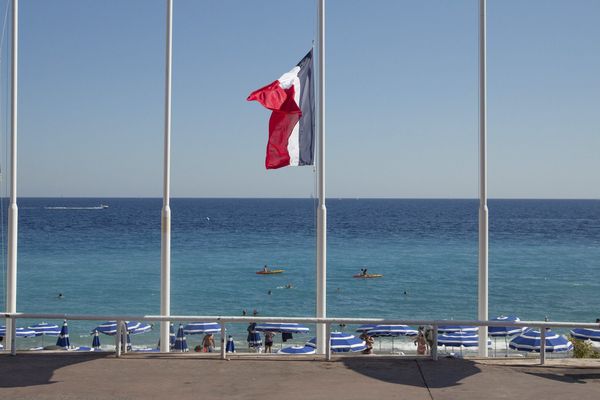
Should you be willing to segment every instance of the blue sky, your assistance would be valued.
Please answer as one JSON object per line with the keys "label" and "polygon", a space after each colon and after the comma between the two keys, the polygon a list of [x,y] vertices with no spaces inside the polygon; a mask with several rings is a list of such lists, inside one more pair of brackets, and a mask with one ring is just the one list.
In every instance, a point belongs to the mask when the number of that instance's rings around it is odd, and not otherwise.
{"label": "blue sky", "polygon": [[[327,190],[330,197],[477,197],[478,139],[478,0],[383,1],[328,0],[327,5]],[[20,9],[19,196],[162,196],[162,166],[165,8],[163,0],[53,0],[21,0]],[[172,196],[307,197],[314,193],[314,171],[309,167],[265,171],[264,157],[269,111],[244,100],[249,92],[276,79],[294,65],[311,46],[315,30],[315,1],[284,0],[228,1],[174,0],[172,175]],[[491,197],[600,198],[600,23],[600,3],[596,0],[488,0],[489,193]],[[2,169],[6,171],[7,42],[2,49]]]}

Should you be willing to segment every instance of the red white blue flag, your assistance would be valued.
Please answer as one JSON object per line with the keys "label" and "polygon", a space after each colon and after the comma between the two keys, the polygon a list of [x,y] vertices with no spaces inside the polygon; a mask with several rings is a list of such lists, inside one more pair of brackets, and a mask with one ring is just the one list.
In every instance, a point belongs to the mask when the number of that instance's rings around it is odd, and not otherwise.
{"label": "red white blue flag", "polygon": [[256,100],[266,108],[273,110],[269,121],[269,136],[266,153],[266,169],[275,169],[287,166],[313,165],[315,124],[314,120],[313,59],[311,50],[293,69],[285,73],[277,80],[251,93],[248,97],[248,101]]}

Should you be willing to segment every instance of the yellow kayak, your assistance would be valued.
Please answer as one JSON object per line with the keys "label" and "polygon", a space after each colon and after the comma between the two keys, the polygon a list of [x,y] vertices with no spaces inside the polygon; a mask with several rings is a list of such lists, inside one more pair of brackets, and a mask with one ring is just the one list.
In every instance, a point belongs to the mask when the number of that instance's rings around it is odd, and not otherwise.
{"label": "yellow kayak", "polygon": [[277,274],[283,273],[285,271],[282,269],[273,269],[275,270],[270,270],[266,271],[262,270],[256,272],[256,274],[262,275]]}
{"label": "yellow kayak", "polygon": [[379,278],[384,276],[381,274],[357,274],[352,276],[354,277],[352,278],[359,278],[366,279]]}

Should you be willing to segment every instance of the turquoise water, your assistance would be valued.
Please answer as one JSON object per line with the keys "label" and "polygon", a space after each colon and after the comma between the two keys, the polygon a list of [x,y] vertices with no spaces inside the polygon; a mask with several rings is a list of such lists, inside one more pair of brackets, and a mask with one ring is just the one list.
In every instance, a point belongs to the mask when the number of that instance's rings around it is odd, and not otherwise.
{"label": "turquoise water", "polygon": [[[342,317],[436,318],[477,319],[477,200],[380,200],[332,199],[328,201],[328,315]],[[172,204],[172,314],[218,315],[241,315],[243,309],[256,310],[263,316],[312,316],[315,309],[315,201],[308,199],[173,199]],[[43,313],[158,314],[160,306],[160,199],[24,199],[19,199],[18,311]],[[491,200],[490,205],[490,258],[489,263],[490,315],[515,314],[524,319],[591,321],[600,316],[600,200]],[[89,331],[95,324],[74,321],[70,324],[72,340],[89,345]],[[284,275],[260,276],[254,273],[265,264],[285,269]],[[360,280],[351,277],[366,266],[370,272],[385,274],[382,279]],[[4,308],[4,283],[1,289],[0,308]],[[110,206],[104,209],[97,207],[102,203]],[[151,333],[146,341],[155,341]]]}

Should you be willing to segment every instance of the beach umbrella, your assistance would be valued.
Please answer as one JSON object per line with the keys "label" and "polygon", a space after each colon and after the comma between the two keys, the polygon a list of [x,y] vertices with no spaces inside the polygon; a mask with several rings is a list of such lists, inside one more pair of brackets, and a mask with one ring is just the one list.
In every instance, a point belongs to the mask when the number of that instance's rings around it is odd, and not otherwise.
{"label": "beach umbrella", "polygon": [[372,329],[378,325],[375,324],[366,324],[359,326],[356,330],[356,332],[363,332],[368,331]]}
{"label": "beach umbrella", "polygon": [[306,345],[302,346],[293,346],[280,349],[277,353],[280,354],[315,354],[316,350],[316,348],[312,346]]}
{"label": "beach umbrella", "polygon": [[418,332],[410,327],[406,325],[374,325],[371,329],[367,330],[367,334],[374,337],[387,336],[416,336]]}
{"label": "beach umbrella", "polygon": [[309,328],[304,326],[297,323],[263,323],[255,325],[255,330],[264,332],[271,331],[269,332],[288,333],[309,333]]}
{"label": "beach umbrella", "polygon": [[570,331],[571,336],[578,339],[596,341],[596,342],[600,342],[600,329],[594,329],[578,328]]}
{"label": "beach umbrella", "polygon": [[36,336],[58,336],[61,329],[57,325],[44,322],[40,322],[42,323],[35,324],[28,327],[28,329],[35,331]]}
{"label": "beach umbrella", "polygon": [[[36,336],[36,332],[34,330],[26,328],[16,328],[16,337],[21,338],[33,337]],[[6,327],[4,326],[0,326],[0,337],[5,337],[6,335]]]}
{"label": "beach umbrella", "polygon": [[27,328],[36,332],[36,336],[42,336],[42,347],[44,347],[45,336],[58,336],[60,333],[60,329],[57,325],[44,322],[37,323]]}
{"label": "beach umbrella", "polygon": [[450,325],[446,325],[444,326],[439,326],[438,328],[438,332],[443,333],[458,332],[462,331],[463,332],[476,332],[478,331],[478,327],[472,326]]}
{"label": "beach umbrella", "polygon": [[187,344],[183,327],[180,323],[177,333],[176,338],[174,345],[174,350],[182,352],[185,352],[189,351]]}
{"label": "beach umbrella", "polygon": [[[309,333],[309,328],[305,326],[301,325],[297,323],[263,323],[255,325],[255,331],[270,332],[279,333],[300,334]],[[283,340],[284,338],[282,334],[282,348],[283,346]]]}
{"label": "beach umbrella", "polygon": [[94,331],[94,332],[92,344],[92,348],[97,349],[101,348],[100,347],[100,342],[99,335],[97,330]]}
{"label": "beach umbrella", "polygon": [[[357,352],[364,351],[367,347],[365,341],[352,335],[341,332],[331,332],[331,336],[330,340],[332,352]],[[305,344],[309,346],[316,348],[316,338],[312,338]]]}
{"label": "beach umbrella", "polygon": [[130,329],[128,327],[128,333],[132,335],[142,334],[151,331],[152,327],[150,324],[146,323],[141,323],[137,322],[137,324],[134,328]]}
{"label": "beach umbrella", "polygon": [[[107,321],[97,326],[94,330],[96,330],[100,333],[112,336],[116,335],[117,329],[117,321]],[[129,332],[133,332],[143,324],[137,321],[125,321],[126,328]]]}
{"label": "beach umbrella", "polygon": [[[501,327],[503,326],[489,326],[488,329],[488,335],[492,337],[503,337],[512,336],[518,334],[522,332],[523,328],[519,327],[509,326]],[[516,316],[499,316],[491,320],[494,321],[500,321],[515,322],[520,321],[520,318]]]}
{"label": "beach umbrella", "polygon": [[56,346],[60,347],[66,350],[70,347],[70,343],[68,329],[67,321],[65,320],[64,320],[58,339],[56,343]]}
{"label": "beach umbrella", "polygon": [[184,333],[192,335],[197,334],[220,333],[221,327],[219,323],[215,322],[195,322],[188,324],[183,327]]}
{"label": "beach umbrella", "polygon": [[[509,344],[510,348],[515,350],[529,352],[540,352],[541,342],[541,335],[539,329],[529,328],[511,340]],[[557,334],[548,329],[546,331],[546,338],[545,342],[546,348],[546,352],[565,352],[573,349],[573,345],[565,336]]]}
{"label": "beach umbrella", "polygon": [[[446,347],[459,347],[462,355],[462,347],[477,347],[479,343],[478,342],[479,334],[471,332],[457,331],[459,332],[451,332],[443,334],[438,336],[438,346],[443,345]],[[491,346],[491,342],[488,338],[488,346]]]}
{"label": "beach umbrella", "polygon": [[[507,326],[504,327],[500,326],[489,326],[488,329],[488,335],[494,338],[494,355],[496,352],[496,337],[504,337],[506,350],[505,356],[508,357],[508,336],[513,336],[522,332],[523,328],[519,327],[515,327]],[[502,315],[491,320],[495,321],[508,321],[512,322],[516,321],[520,321],[519,317],[515,316],[502,316]]]}
{"label": "beach umbrella", "polygon": [[[406,325],[371,325],[371,329],[366,331],[369,336],[374,337],[392,337],[392,353],[394,350],[394,337],[401,336],[415,336],[419,333],[414,329]],[[380,351],[381,349],[381,340],[380,342]]]}
{"label": "beach umbrella", "polygon": [[229,336],[227,341],[226,348],[226,353],[235,353],[235,344],[232,336]]}
{"label": "beach umbrella", "polygon": [[[447,347],[474,347],[478,346],[478,334],[476,333],[458,331],[460,332],[451,332],[443,334],[438,336],[438,345],[443,345]],[[490,344],[492,343],[488,342]]]}

